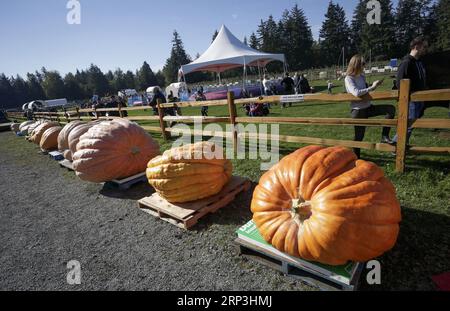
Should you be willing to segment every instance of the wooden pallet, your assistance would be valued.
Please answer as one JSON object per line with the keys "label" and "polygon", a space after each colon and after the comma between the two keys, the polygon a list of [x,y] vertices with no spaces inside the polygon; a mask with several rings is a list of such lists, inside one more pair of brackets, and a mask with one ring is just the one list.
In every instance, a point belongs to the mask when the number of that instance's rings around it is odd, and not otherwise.
{"label": "wooden pallet", "polygon": [[72,162],[66,159],[64,160],[59,162],[59,164],[60,166],[68,169],[72,171],[74,170],[73,167],[73,166]]}
{"label": "wooden pallet", "polygon": [[340,282],[325,275],[306,270],[299,265],[296,265],[293,261],[289,261],[282,257],[266,249],[259,247],[239,238],[235,240],[240,255],[251,260],[258,262],[268,267],[278,271],[288,276],[296,279],[308,285],[323,291],[354,291],[358,289],[360,276],[364,268],[364,263],[358,263],[351,282],[350,285]]}
{"label": "wooden pallet", "polygon": [[126,190],[138,183],[144,182],[148,182],[145,171],[143,172],[127,178],[119,180],[113,180],[106,183],[107,185],[116,187],[120,189],[121,190]]}
{"label": "wooden pallet", "polygon": [[243,191],[248,191],[251,185],[250,181],[244,178],[236,176],[233,176],[229,183],[218,194],[208,198],[186,203],[181,203],[173,204],[160,197],[160,195],[156,193],[149,197],[144,198],[138,201],[138,207],[147,213],[170,223],[180,228],[188,230],[196,224],[200,218],[210,213],[213,213],[226,206],[233,201],[237,194]]}
{"label": "wooden pallet", "polygon": [[58,151],[53,151],[48,153],[51,159],[52,158],[54,160],[59,162],[60,161],[64,160],[64,158],[63,154]]}

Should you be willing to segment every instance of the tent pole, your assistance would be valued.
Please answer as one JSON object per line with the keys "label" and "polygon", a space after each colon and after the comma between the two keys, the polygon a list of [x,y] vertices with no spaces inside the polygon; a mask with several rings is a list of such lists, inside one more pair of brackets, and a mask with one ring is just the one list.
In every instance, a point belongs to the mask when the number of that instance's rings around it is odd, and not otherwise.
{"label": "tent pole", "polygon": [[261,96],[263,95],[262,82],[261,72],[259,60],[258,63],[258,67],[259,81],[260,79],[259,84],[261,95]]}

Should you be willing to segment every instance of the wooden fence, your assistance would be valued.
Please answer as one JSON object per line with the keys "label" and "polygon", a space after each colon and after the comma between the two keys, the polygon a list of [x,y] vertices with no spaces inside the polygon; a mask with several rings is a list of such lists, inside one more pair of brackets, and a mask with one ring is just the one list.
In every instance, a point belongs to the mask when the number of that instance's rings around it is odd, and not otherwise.
{"label": "wooden fence", "polygon": [[[132,121],[152,121],[159,122],[159,126],[142,126],[146,131],[159,132],[166,141],[173,134],[186,134],[202,136],[232,137],[235,150],[238,144],[238,139],[257,138],[291,143],[312,144],[331,146],[341,146],[386,152],[396,152],[396,172],[405,172],[405,158],[407,150],[407,127],[417,128],[450,129],[450,119],[427,119],[409,120],[408,117],[410,101],[437,101],[450,100],[450,89],[423,91],[410,94],[410,80],[401,80],[400,91],[389,91],[373,92],[361,98],[355,97],[349,94],[305,94],[302,102],[323,102],[346,103],[353,101],[369,100],[373,101],[388,100],[398,100],[397,119],[363,119],[341,118],[313,118],[291,117],[238,117],[236,106],[249,103],[263,104],[268,103],[276,104],[281,102],[282,96],[270,96],[255,98],[235,100],[232,92],[228,93],[228,98],[224,100],[195,102],[181,102],[165,104],[157,103],[158,115],[154,115],[152,107],[148,106],[119,108],[91,109],[79,109],[63,112],[41,112],[33,114],[35,119],[45,119],[59,122],[63,124],[76,120],[86,120],[111,119],[116,117],[99,116],[103,113],[113,112]],[[283,135],[244,133],[239,134],[235,128],[240,123],[267,124],[298,124],[324,126],[361,126],[396,127],[398,136],[397,148],[388,144],[347,140],[329,139]],[[164,116],[164,108],[182,107],[200,107],[203,106],[228,106],[229,117]],[[168,127],[168,122],[179,122],[190,123],[200,119],[204,123],[227,123],[233,125],[233,132],[219,131],[212,132],[203,130],[199,131],[194,129],[186,130]],[[412,146],[407,153],[415,153],[450,154],[450,147],[430,147]],[[149,110],[149,115],[132,116],[124,117],[124,111],[143,111]],[[9,118],[24,118],[14,114],[8,113]]]}

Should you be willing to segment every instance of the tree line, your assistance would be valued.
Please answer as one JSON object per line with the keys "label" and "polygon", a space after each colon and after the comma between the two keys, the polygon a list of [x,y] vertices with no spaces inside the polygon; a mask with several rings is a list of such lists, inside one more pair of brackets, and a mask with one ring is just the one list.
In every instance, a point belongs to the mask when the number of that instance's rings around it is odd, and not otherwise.
{"label": "tree line", "polygon": [[[257,50],[273,53],[284,53],[290,70],[301,70],[337,65],[344,49],[347,61],[355,53],[370,54],[373,60],[377,61],[403,57],[408,51],[409,42],[418,35],[426,35],[433,51],[450,50],[450,0],[400,0],[395,10],[391,0],[378,0],[381,6],[381,24],[368,25],[367,16],[370,11],[367,7],[367,0],[360,0],[354,10],[352,20],[348,22],[343,6],[330,0],[320,31],[319,40],[314,40],[309,22],[302,8],[295,4],[290,10],[285,10],[278,21],[272,15],[261,21],[256,30],[242,41]],[[123,89],[136,89],[142,91],[151,86],[158,85],[162,87],[178,80],[178,69],[193,60],[185,50],[179,33],[175,30],[173,35],[171,52],[162,70],[154,73],[146,61],[137,72],[117,70],[104,73],[93,63],[88,69],[66,74],[63,78],[57,71],[49,71],[44,68],[34,73],[28,73],[25,79],[20,76],[10,77],[0,74],[0,105],[4,108],[18,107],[29,101],[37,99],[49,99],[65,97],[70,100],[89,99],[94,93],[102,96],[114,94]],[[193,83],[214,79],[214,74],[198,72],[187,75],[188,82]],[[242,69],[235,69],[224,73],[223,78],[242,76]],[[268,71],[278,71],[282,69],[281,63],[269,64]],[[218,34],[217,29],[213,34],[212,41]]]}

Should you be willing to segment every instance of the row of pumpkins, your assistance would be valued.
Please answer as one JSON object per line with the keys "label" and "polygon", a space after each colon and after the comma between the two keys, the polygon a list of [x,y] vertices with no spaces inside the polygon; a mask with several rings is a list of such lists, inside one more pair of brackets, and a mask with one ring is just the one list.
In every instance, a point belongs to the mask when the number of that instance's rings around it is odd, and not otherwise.
{"label": "row of pumpkins", "polygon": [[[393,247],[398,237],[401,212],[394,187],[378,166],[373,163],[357,159],[356,155],[347,148],[310,146],[300,149],[285,157],[276,165],[262,176],[253,194],[251,205],[254,221],[265,240],[281,251],[296,257],[331,265],[341,265],[351,261],[363,262],[379,256]],[[231,178],[232,166],[229,160],[213,157],[224,152],[212,143],[204,142],[172,149],[159,156],[159,145],[137,124],[121,119],[110,121],[84,123],[75,121],[62,128],[53,122],[22,123],[18,130],[27,132],[30,141],[40,144],[41,148],[59,148],[67,159],[72,159],[74,168],[82,179],[95,182],[99,182],[132,175],[146,170],[149,182],[159,194],[170,202],[187,202],[217,194]]]}
{"label": "row of pumpkins", "polygon": [[11,129],[26,136],[28,140],[39,145],[43,151],[59,150],[67,160],[72,161],[76,174],[83,180],[97,183],[126,178],[146,171],[149,182],[161,196],[173,203],[180,203],[192,201],[218,194],[230,179],[232,174],[232,166],[230,161],[225,159],[218,160],[212,159],[217,150],[214,144],[205,142],[172,149],[161,155],[158,143],[141,127],[137,124],[124,119],[115,119],[111,121],[98,121],[88,122],[74,121],[61,128],[58,123],[43,121],[28,121],[21,124],[13,124]]}

